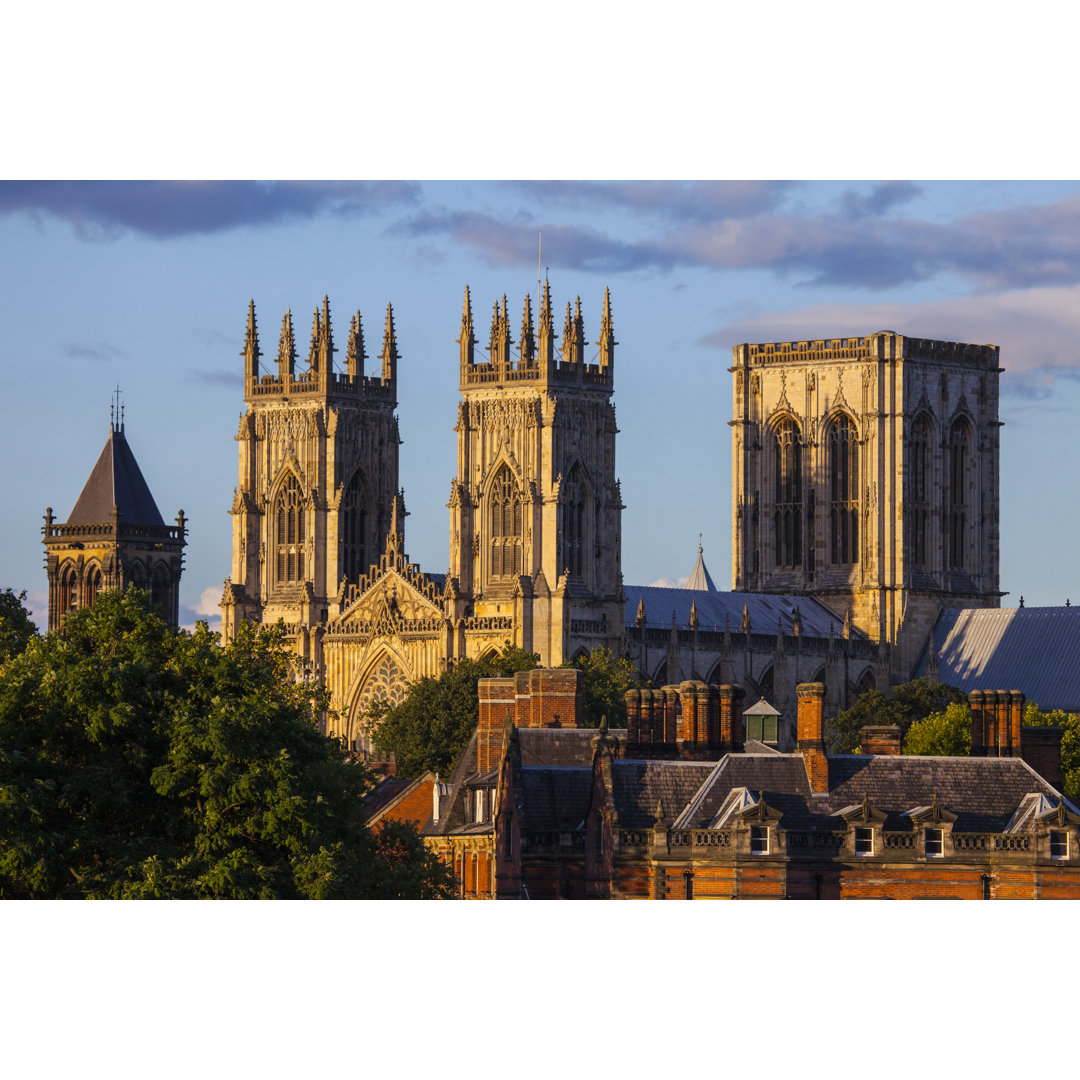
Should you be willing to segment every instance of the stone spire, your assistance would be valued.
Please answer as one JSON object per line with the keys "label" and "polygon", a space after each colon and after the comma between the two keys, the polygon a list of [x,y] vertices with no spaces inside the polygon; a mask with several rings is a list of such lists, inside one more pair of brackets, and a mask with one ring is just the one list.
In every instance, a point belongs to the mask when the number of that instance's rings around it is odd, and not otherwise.
{"label": "stone spire", "polygon": [[399,359],[396,342],[396,336],[393,318],[392,305],[388,303],[381,356],[382,362],[382,376],[384,383],[388,383],[392,386],[396,384],[397,363]]}
{"label": "stone spire", "polygon": [[614,348],[618,343],[614,338],[610,302],[609,289],[605,287],[602,321],[600,336],[596,343],[600,348],[600,363],[601,367],[609,368],[613,366],[614,358]]}
{"label": "stone spire", "polygon": [[751,628],[750,617],[748,607],[748,602],[744,602],[744,605],[740,627],[740,633],[749,634]]}
{"label": "stone spire", "polygon": [[333,354],[336,350],[333,345],[328,296],[324,295],[324,300],[321,313],[317,307],[314,318],[309,363],[312,372],[328,372],[332,370]]}
{"label": "stone spire", "polygon": [[259,348],[255,310],[254,302],[251,298],[249,305],[245,344],[242,354],[245,359],[245,376],[257,380],[259,376],[259,358],[262,354]]}
{"label": "stone spire", "polygon": [[530,297],[528,293],[526,297],[521,330],[519,339],[521,366],[532,366],[535,358],[535,342],[533,332],[533,320]]}
{"label": "stone spire", "polygon": [[697,551],[697,560],[687,581],[685,588],[698,591],[717,592],[716,587],[703,561],[703,550],[700,542],[701,534],[699,534],[699,543]]}
{"label": "stone spire", "polygon": [[510,366],[510,347],[512,340],[510,334],[506,297],[504,293],[502,300],[501,312],[497,301],[494,306],[489,349],[490,359],[493,369],[502,372],[508,370]]}
{"label": "stone spire", "polygon": [[576,299],[576,311],[572,318],[570,305],[568,301],[564,328],[562,354],[563,361],[567,363],[582,363],[584,359],[584,346],[585,338],[583,317],[581,313],[580,295]]}
{"label": "stone spire", "polygon": [[549,283],[545,281],[541,298],[538,331],[539,362],[542,368],[554,359],[554,345],[553,318]]}
{"label": "stone spire", "polygon": [[290,308],[286,313],[283,320],[279,344],[278,361],[279,377],[283,380],[293,379],[297,355]]}
{"label": "stone spire", "polygon": [[699,618],[696,606],[696,602],[692,600],[689,618],[689,626],[693,631],[699,628]]}
{"label": "stone spire", "polygon": [[843,639],[849,639],[851,635],[852,627],[851,609],[849,607],[846,612],[843,627]]}
{"label": "stone spire", "polygon": [[642,595],[642,597],[639,597],[639,602],[635,618],[635,625],[639,627],[644,627],[647,622],[646,614]]}
{"label": "stone spire", "polygon": [[364,372],[364,361],[368,358],[365,350],[361,315],[358,309],[351,321],[347,348],[346,371],[350,381],[363,376]]}
{"label": "stone spire", "polygon": [[474,348],[476,341],[473,331],[473,319],[471,307],[470,287],[466,286],[460,336],[458,340],[460,351],[460,363],[463,368],[474,364]]}

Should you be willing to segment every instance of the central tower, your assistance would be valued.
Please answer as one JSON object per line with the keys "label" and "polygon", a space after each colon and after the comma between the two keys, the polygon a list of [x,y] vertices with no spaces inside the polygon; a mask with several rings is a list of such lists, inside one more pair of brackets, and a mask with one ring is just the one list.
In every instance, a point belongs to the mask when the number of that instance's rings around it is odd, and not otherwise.
{"label": "central tower", "polygon": [[539,653],[542,665],[557,665],[582,651],[603,646],[618,652],[622,643],[624,599],[621,576],[621,496],[615,473],[615,410],[611,402],[615,346],[609,294],[605,293],[597,353],[586,360],[586,339],[579,297],[573,311],[567,303],[561,348],[557,353],[549,286],[545,283],[535,333],[530,297],[526,296],[518,344],[514,351],[505,295],[494,307],[487,358],[477,361],[470,293],[466,288],[459,344],[461,398],[457,421],[457,473],[450,496],[450,574],[456,592],[458,655],[471,655],[468,637],[502,630],[515,645]]}

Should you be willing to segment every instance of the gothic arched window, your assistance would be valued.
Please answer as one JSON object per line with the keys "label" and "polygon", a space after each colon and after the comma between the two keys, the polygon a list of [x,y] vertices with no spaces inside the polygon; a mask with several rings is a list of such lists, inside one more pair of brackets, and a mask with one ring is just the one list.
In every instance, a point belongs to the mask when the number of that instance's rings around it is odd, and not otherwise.
{"label": "gothic arched window", "polygon": [[918,418],[913,425],[909,445],[909,475],[907,527],[909,556],[915,567],[929,568],[928,539],[931,505],[931,470],[933,439],[933,430],[929,418],[924,415]]}
{"label": "gothic arched window", "polygon": [[580,464],[575,463],[565,481],[563,489],[565,558],[563,566],[579,577],[583,576],[586,563],[585,555],[588,541],[586,512],[588,500],[588,490]]}
{"label": "gothic arched window", "polygon": [[775,559],[777,567],[797,567],[802,565],[802,471],[800,430],[796,423],[789,419],[781,422],[776,429],[773,440],[774,464],[774,507]]}
{"label": "gothic arched window", "polygon": [[354,583],[369,570],[373,553],[369,551],[367,540],[369,514],[367,488],[362,475],[358,469],[344,492],[339,511],[339,537],[341,541],[341,555],[340,572],[342,577]]}
{"label": "gothic arched window", "polygon": [[97,566],[92,566],[87,570],[85,588],[85,606],[91,606],[96,600],[102,586],[102,575],[100,570]]}
{"label": "gothic arched window", "polygon": [[523,509],[521,497],[515,486],[508,466],[503,465],[498,471],[489,492],[489,505],[491,540],[491,556],[490,571],[493,578],[513,577],[522,573],[522,527]]}
{"label": "gothic arched window", "polygon": [[306,537],[305,513],[299,484],[295,476],[291,475],[279,489],[274,506],[274,525],[276,545],[276,577],[279,584],[298,583],[304,580],[304,548]]}
{"label": "gothic arched window", "polygon": [[170,618],[170,576],[166,567],[158,562],[153,571],[150,584],[150,598],[152,603],[160,608],[165,614],[166,618]]}
{"label": "gothic arched window", "polygon": [[827,442],[827,468],[830,486],[830,560],[833,565],[854,564],[859,562],[858,444],[855,425],[849,417],[840,417],[830,427]]}
{"label": "gothic arched window", "polygon": [[972,509],[970,504],[971,432],[966,420],[960,418],[952,425],[949,441],[949,498],[947,522],[948,534],[948,557],[950,569],[964,569],[969,517]]}
{"label": "gothic arched window", "polygon": [[78,577],[74,567],[70,566],[64,571],[61,582],[61,615],[78,607]]}

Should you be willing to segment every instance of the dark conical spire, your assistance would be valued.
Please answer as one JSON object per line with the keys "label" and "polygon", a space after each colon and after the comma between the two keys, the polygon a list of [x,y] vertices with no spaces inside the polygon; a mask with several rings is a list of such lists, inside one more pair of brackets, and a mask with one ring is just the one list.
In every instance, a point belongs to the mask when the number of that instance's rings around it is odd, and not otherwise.
{"label": "dark conical spire", "polygon": [[109,437],[65,524],[73,525],[108,524],[117,516],[127,525],[162,526],[164,522],[124,434],[122,425],[114,422],[110,426]]}
{"label": "dark conical spire", "polygon": [[395,329],[392,309],[392,305],[388,303],[382,350],[381,354],[384,382],[389,382],[392,386],[396,381],[397,363],[400,357],[397,350]]}
{"label": "dark conical spire", "polygon": [[476,341],[473,331],[474,329],[469,286],[466,286],[460,336],[457,340],[459,346],[461,367],[474,365],[474,348]]}
{"label": "dark conical spire", "polygon": [[526,296],[519,342],[521,363],[525,366],[532,366],[535,356],[535,341],[533,333],[533,320],[530,294]]}
{"label": "dark conical spire", "polygon": [[606,286],[605,290],[601,330],[599,339],[596,343],[600,348],[600,363],[602,367],[610,367],[614,360],[614,348],[618,343],[614,339],[609,290]]}
{"label": "dark conical spire", "polygon": [[297,355],[290,308],[286,313],[283,320],[279,344],[278,360],[279,376],[282,380],[291,379],[294,374]]}
{"label": "dark conical spire", "polygon": [[352,380],[362,376],[364,372],[364,361],[368,358],[365,350],[361,315],[358,309],[351,321],[347,349],[346,366],[347,376]]}
{"label": "dark conical spire", "polygon": [[259,357],[262,355],[259,348],[254,300],[250,299],[249,305],[245,344],[242,354],[245,359],[245,377],[258,379],[259,375]]}

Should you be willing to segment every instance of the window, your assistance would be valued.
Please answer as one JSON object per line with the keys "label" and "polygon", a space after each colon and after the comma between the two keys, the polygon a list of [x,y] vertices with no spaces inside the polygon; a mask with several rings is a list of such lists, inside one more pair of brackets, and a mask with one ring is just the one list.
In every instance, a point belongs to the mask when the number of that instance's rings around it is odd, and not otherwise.
{"label": "window", "polygon": [[479,788],[476,792],[475,809],[475,820],[478,824],[484,821],[484,790]]}
{"label": "window", "polygon": [[802,565],[802,484],[801,441],[799,428],[793,420],[785,420],[778,427],[774,436],[774,497],[775,561],[777,567],[798,567]]}
{"label": "window", "polygon": [[948,531],[948,556],[950,569],[964,569],[969,515],[969,480],[971,452],[971,433],[966,421],[958,419],[951,429],[949,445],[949,507],[947,527]]}
{"label": "window", "polygon": [[939,828],[927,828],[925,831],[925,854],[927,858],[943,856],[944,852],[943,835],[943,830]]}
{"label": "window", "polygon": [[73,567],[65,571],[61,587],[61,615],[76,608],[78,601],[78,579]]}
{"label": "window", "polygon": [[306,520],[299,484],[294,476],[290,475],[286,482],[282,484],[275,500],[275,526],[277,582],[281,584],[302,582],[305,576],[304,560],[306,533]]}
{"label": "window", "polygon": [[928,538],[930,511],[932,432],[930,421],[926,416],[921,416],[913,425],[909,447],[909,476],[907,532],[909,556],[914,566],[928,568]]}
{"label": "window", "polygon": [[353,477],[343,495],[339,511],[339,537],[341,541],[341,555],[340,576],[353,584],[369,570],[371,560],[368,545],[368,502],[366,486],[359,470]]}
{"label": "window", "polygon": [[873,845],[873,829],[864,827],[855,827],[855,855],[869,856],[874,854]]}
{"label": "window", "polygon": [[102,576],[100,570],[92,567],[87,575],[85,595],[86,605],[89,606],[95,602],[102,585]]}
{"label": "window", "polygon": [[751,826],[750,850],[752,854],[769,854],[769,847],[768,826]]}
{"label": "window", "polygon": [[504,465],[499,470],[490,490],[489,501],[491,544],[491,558],[490,569],[492,578],[508,578],[522,574],[522,524],[523,508],[521,498],[514,485],[512,475],[508,467]]}
{"label": "window", "polygon": [[587,545],[586,524],[587,490],[581,467],[576,462],[566,479],[563,497],[564,501],[564,537],[566,552],[564,566],[580,577],[584,574],[586,543]]}
{"label": "window", "polygon": [[693,881],[694,877],[693,873],[690,869],[686,869],[683,874],[684,878],[684,895],[686,900],[693,900]]}
{"label": "window", "polygon": [[1067,831],[1061,830],[1051,830],[1050,835],[1050,857],[1053,859],[1067,859],[1069,854],[1068,849],[1068,835]]}
{"label": "window", "polygon": [[828,435],[827,454],[830,489],[830,561],[835,565],[858,563],[859,512],[858,447],[855,425],[848,417],[841,417],[831,427]]}

